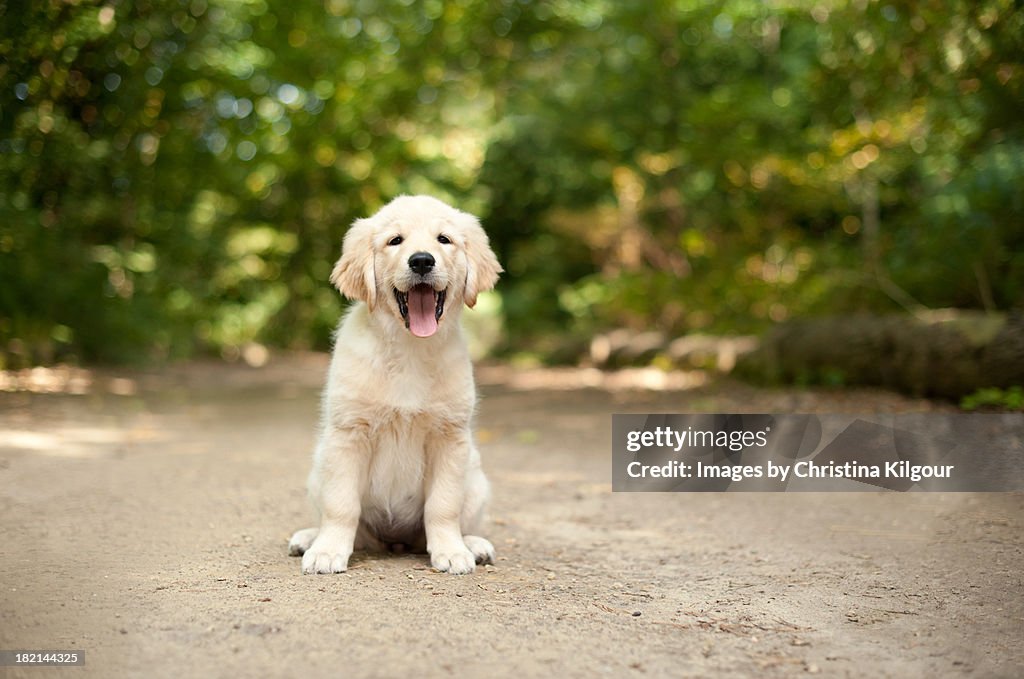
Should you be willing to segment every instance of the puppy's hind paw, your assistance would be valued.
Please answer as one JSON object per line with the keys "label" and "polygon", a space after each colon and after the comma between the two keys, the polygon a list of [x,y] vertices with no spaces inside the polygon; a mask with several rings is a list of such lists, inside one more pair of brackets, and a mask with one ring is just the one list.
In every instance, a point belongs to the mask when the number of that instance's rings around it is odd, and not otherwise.
{"label": "puppy's hind paw", "polygon": [[463,538],[467,548],[471,551],[475,558],[475,563],[481,565],[490,563],[493,564],[495,560],[495,551],[493,545],[486,539],[478,536],[470,535],[464,535]]}
{"label": "puppy's hind paw", "polygon": [[288,552],[290,556],[301,556],[307,551],[315,539],[318,533],[318,528],[307,528],[295,532],[289,541]]}

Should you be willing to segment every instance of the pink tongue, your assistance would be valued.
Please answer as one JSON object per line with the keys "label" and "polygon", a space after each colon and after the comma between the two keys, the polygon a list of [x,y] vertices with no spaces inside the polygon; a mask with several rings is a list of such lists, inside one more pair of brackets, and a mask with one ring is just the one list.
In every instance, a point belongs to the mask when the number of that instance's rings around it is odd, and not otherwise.
{"label": "pink tongue", "polygon": [[408,297],[409,329],[416,337],[429,337],[436,332],[438,325],[435,315],[436,303],[433,289],[429,285],[419,284],[409,290]]}

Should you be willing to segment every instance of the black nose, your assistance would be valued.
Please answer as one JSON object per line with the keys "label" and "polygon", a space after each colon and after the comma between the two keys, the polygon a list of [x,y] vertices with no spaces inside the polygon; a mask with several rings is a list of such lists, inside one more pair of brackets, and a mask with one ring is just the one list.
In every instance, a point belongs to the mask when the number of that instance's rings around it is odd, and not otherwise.
{"label": "black nose", "polygon": [[435,266],[435,258],[430,254],[426,252],[418,252],[409,257],[408,263],[410,268],[417,274],[424,275],[430,271]]}

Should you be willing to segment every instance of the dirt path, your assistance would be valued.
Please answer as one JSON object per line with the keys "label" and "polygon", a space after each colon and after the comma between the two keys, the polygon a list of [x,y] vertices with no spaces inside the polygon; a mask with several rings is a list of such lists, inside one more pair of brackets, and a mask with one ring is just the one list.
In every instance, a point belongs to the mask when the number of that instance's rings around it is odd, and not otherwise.
{"label": "dirt path", "polygon": [[311,522],[303,490],[325,357],[277,359],[263,369],[194,364],[167,374],[83,375],[66,388],[85,394],[0,393],[0,649],[83,649],[87,659],[83,669],[0,669],[5,676],[285,677],[504,676],[787,676],[800,672],[837,676],[1019,676],[1022,670],[1024,497],[960,494],[611,494],[610,489],[610,412],[892,412],[943,407],[879,392],[767,391],[724,382],[702,386],[682,377],[673,391],[624,389],[626,377],[601,386],[594,374],[480,370],[482,400],[479,439],[495,492],[491,538],[500,553],[497,565],[462,578],[431,572],[424,556],[357,556],[348,574],[304,577],[285,547],[290,532]]}

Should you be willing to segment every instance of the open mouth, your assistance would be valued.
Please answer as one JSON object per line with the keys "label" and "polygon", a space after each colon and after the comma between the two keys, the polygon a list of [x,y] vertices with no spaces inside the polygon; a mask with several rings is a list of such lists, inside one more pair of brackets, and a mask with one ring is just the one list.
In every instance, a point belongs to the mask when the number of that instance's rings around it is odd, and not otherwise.
{"label": "open mouth", "polygon": [[414,286],[404,293],[395,287],[394,292],[399,310],[407,328],[417,337],[429,337],[437,331],[439,321],[443,313],[446,294],[446,290],[435,291],[429,284],[422,283]]}

